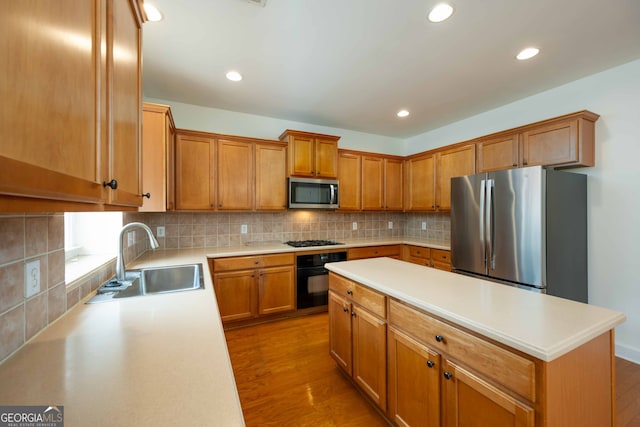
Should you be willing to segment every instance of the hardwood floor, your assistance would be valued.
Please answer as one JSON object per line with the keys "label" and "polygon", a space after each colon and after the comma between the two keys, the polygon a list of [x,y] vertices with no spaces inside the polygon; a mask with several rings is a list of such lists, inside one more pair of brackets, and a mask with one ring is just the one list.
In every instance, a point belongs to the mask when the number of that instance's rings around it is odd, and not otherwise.
{"label": "hardwood floor", "polygon": [[[234,330],[226,332],[227,342],[247,427],[268,426],[361,426],[372,427],[389,425],[340,372],[328,353],[328,321],[326,312]],[[640,365],[616,358],[617,427],[640,427]]]}

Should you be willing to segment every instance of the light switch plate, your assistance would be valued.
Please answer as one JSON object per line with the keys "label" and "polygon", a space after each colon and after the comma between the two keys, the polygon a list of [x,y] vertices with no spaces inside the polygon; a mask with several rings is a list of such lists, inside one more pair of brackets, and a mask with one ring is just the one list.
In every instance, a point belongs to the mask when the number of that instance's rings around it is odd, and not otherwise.
{"label": "light switch plate", "polygon": [[163,226],[158,226],[157,229],[157,237],[165,237],[165,227]]}
{"label": "light switch plate", "polygon": [[246,224],[242,224],[241,227],[241,234],[247,234],[248,232],[248,226]]}
{"label": "light switch plate", "polygon": [[426,230],[427,229],[426,224],[426,222],[422,222],[421,227],[422,230]]}
{"label": "light switch plate", "polygon": [[393,229],[393,223],[394,222],[390,221],[388,223],[388,229]]}
{"label": "light switch plate", "polygon": [[132,246],[135,242],[135,231],[132,231],[127,233],[128,243],[128,247]]}
{"label": "light switch plate", "polygon": [[357,222],[353,222],[352,225],[352,230],[356,230],[358,229],[358,225]]}
{"label": "light switch plate", "polygon": [[41,286],[40,264],[40,260],[33,260],[25,264],[25,298],[28,298],[40,292]]}

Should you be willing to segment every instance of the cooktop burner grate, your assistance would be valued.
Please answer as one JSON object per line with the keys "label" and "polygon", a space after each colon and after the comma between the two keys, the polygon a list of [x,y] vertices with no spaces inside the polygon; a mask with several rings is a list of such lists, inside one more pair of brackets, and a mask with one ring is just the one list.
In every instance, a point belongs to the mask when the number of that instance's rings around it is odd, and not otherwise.
{"label": "cooktop burner grate", "polygon": [[284,242],[293,247],[304,247],[319,246],[340,245],[345,243],[336,242],[329,240],[304,240],[300,241],[290,241]]}

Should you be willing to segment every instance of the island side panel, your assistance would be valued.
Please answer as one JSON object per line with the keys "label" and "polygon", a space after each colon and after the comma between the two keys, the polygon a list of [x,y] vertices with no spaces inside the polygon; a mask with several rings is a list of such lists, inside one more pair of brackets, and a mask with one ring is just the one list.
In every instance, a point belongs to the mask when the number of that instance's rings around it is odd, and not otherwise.
{"label": "island side panel", "polygon": [[541,371],[543,378],[538,383],[544,386],[541,390],[543,406],[546,408],[544,418],[537,420],[536,426],[553,427],[563,427],[572,425],[588,427],[615,426],[615,382],[614,330],[609,330],[572,351],[550,362],[544,362]]}

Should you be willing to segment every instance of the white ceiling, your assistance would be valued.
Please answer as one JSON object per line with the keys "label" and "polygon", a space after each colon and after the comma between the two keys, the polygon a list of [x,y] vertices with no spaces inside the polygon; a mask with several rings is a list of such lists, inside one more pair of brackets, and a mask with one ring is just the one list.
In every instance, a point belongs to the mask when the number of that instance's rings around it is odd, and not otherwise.
{"label": "white ceiling", "polygon": [[[158,23],[145,23],[143,30],[143,89],[145,97],[154,98],[402,138],[421,133],[602,70],[640,58],[640,0],[451,0],[456,12],[449,20],[436,25],[425,20],[429,10],[439,0],[267,0],[265,8],[245,0],[149,0],[161,10],[165,19]],[[538,46],[542,52],[534,59],[522,62],[513,59],[517,52],[526,46]],[[240,71],[245,77],[239,84],[228,81],[224,75],[230,68]],[[408,118],[398,119],[395,113],[404,107],[412,112]]]}

